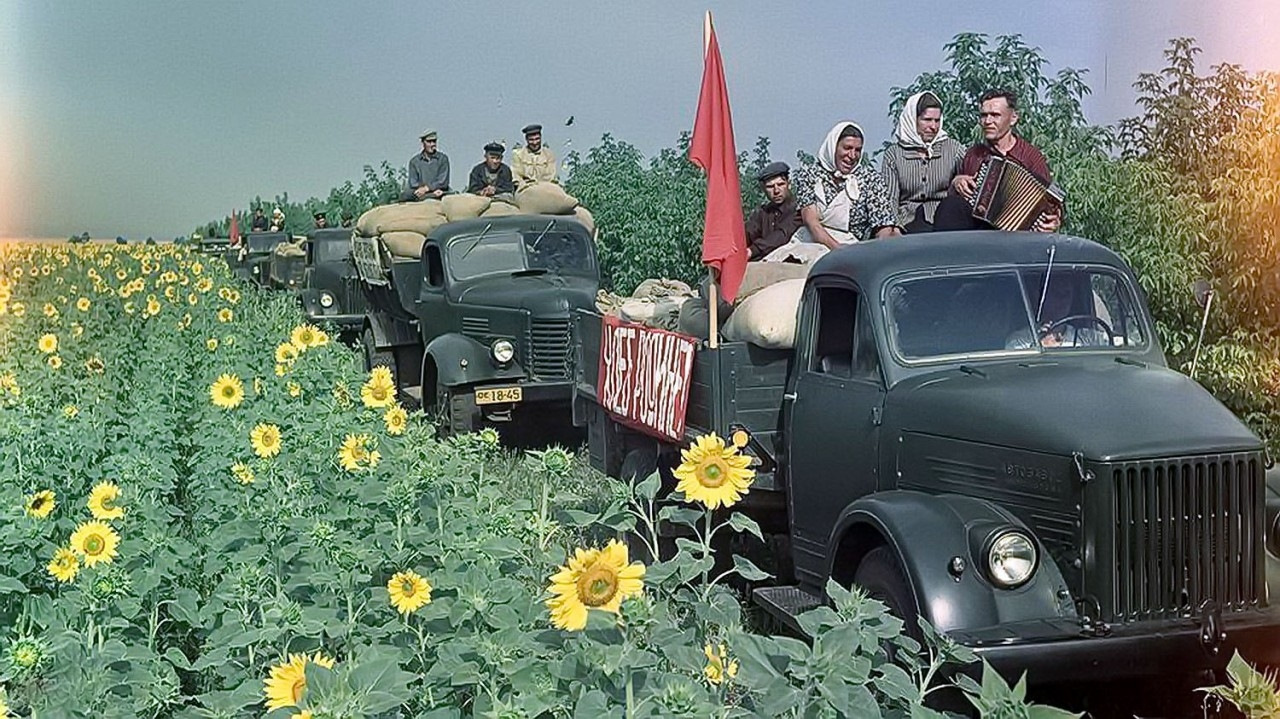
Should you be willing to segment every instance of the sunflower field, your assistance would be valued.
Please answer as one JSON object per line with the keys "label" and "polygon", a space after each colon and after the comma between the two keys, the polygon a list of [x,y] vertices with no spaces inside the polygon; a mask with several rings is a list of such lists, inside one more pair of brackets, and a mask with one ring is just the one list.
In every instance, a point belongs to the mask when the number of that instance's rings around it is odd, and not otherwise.
{"label": "sunflower field", "polygon": [[[522,717],[937,716],[923,701],[942,686],[943,664],[973,662],[971,654],[925,631],[925,652],[889,652],[896,646],[919,648],[879,603],[832,585],[832,604],[803,617],[811,642],[748,632],[735,578],[758,581],[768,576],[748,560],[727,554],[722,539],[759,537],[760,529],[730,507],[750,488],[750,474],[722,441],[690,448],[677,500],[657,501],[657,475],[632,488],[593,473],[570,449],[512,452],[490,431],[439,441],[428,417],[404,408],[387,373],[364,371],[357,353],[299,320],[294,299],[240,285],[220,262],[176,246],[6,245],[0,255],[0,464],[0,717],[273,717]],[[949,689],[980,707],[1022,706],[1021,689],[991,674]],[[651,561],[663,547],[647,530],[662,520],[688,529],[661,561]]]}

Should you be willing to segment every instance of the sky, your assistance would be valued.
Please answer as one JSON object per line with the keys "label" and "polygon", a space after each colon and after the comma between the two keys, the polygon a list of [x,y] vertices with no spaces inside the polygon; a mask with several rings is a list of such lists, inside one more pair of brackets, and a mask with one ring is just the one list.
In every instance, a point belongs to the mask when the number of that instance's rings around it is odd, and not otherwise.
{"label": "sky", "polygon": [[481,3],[393,0],[357,4],[339,0],[186,2],[138,0],[0,0],[0,237],[61,237],[86,231],[97,237],[170,238],[243,206],[253,196],[319,197],[382,159],[402,166],[419,149],[418,134],[436,129],[457,183],[491,140],[520,141],[519,127],[534,121],[544,125],[544,141],[563,156],[566,149],[587,150],[607,132],[651,154],[670,145],[693,123],[701,74],[702,12],[711,9],[724,58],[738,149],[749,149],[761,134],[771,139],[775,159],[793,160],[797,148],[813,152],[832,123],[847,119],[863,123],[872,147],[889,138],[889,90],[945,65],[943,45],[957,33],[1017,34],[1042,50],[1051,68],[1085,68],[1095,94],[1084,105],[1090,121],[1107,125],[1135,112],[1132,84],[1138,73],[1160,69],[1169,38],[1194,35],[1202,48],[1201,71],[1226,60],[1253,70],[1280,70],[1280,0],[986,0],[980,3],[939,0],[919,8],[883,0],[789,2],[749,0],[613,2],[609,0]]}

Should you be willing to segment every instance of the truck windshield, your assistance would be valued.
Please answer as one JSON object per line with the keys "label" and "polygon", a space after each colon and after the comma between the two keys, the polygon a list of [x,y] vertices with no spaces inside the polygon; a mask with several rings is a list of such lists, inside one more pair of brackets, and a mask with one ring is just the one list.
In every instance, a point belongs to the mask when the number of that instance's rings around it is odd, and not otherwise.
{"label": "truck windshield", "polygon": [[505,274],[538,271],[554,274],[574,274],[592,276],[594,267],[589,238],[580,232],[535,227],[524,231],[503,230],[455,238],[448,244],[448,256],[450,271],[455,278],[461,280],[494,274]]}
{"label": "truck windshield", "polygon": [[279,244],[287,238],[287,235],[283,233],[263,233],[259,234],[248,234],[247,249],[250,253],[266,253],[271,251]]}
{"label": "truck windshield", "polygon": [[349,238],[342,240],[333,240],[329,239],[319,240],[312,240],[314,251],[314,258],[315,262],[323,263],[340,261],[346,258],[351,249],[351,243]]}
{"label": "truck windshield", "polygon": [[898,281],[888,290],[891,336],[898,353],[907,361],[987,354],[1144,348],[1148,342],[1146,325],[1129,283],[1121,274],[1106,268],[1054,267],[1045,281],[1045,267],[929,276]]}

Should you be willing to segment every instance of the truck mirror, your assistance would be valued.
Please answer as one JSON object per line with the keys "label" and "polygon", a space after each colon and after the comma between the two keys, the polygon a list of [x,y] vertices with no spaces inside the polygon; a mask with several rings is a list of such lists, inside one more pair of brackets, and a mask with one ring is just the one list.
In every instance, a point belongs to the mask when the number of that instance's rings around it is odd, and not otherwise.
{"label": "truck mirror", "polygon": [[1199,279],[1193,285],[1193,293],[1197,304],[1202,308],[1206,306],[1209,297],[1213,291],[1211,286],[1207,280],[1203,279]]}

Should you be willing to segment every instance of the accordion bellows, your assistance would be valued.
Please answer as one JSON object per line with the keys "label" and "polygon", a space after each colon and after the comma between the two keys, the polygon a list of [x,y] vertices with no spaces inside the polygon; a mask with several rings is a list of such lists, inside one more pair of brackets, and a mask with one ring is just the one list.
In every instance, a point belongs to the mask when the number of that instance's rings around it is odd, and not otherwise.
{"label": "accordion bellows", "polygon": [[1047,184],[1023,166],[1013,161],[993,156],[985,161],[975,178],[977,188],[974,196],[972,216],[998,229],[1009,231],[1024,231],[1032,228],[1040,218],[1062,207],[1065,193],[1054,184]]}

